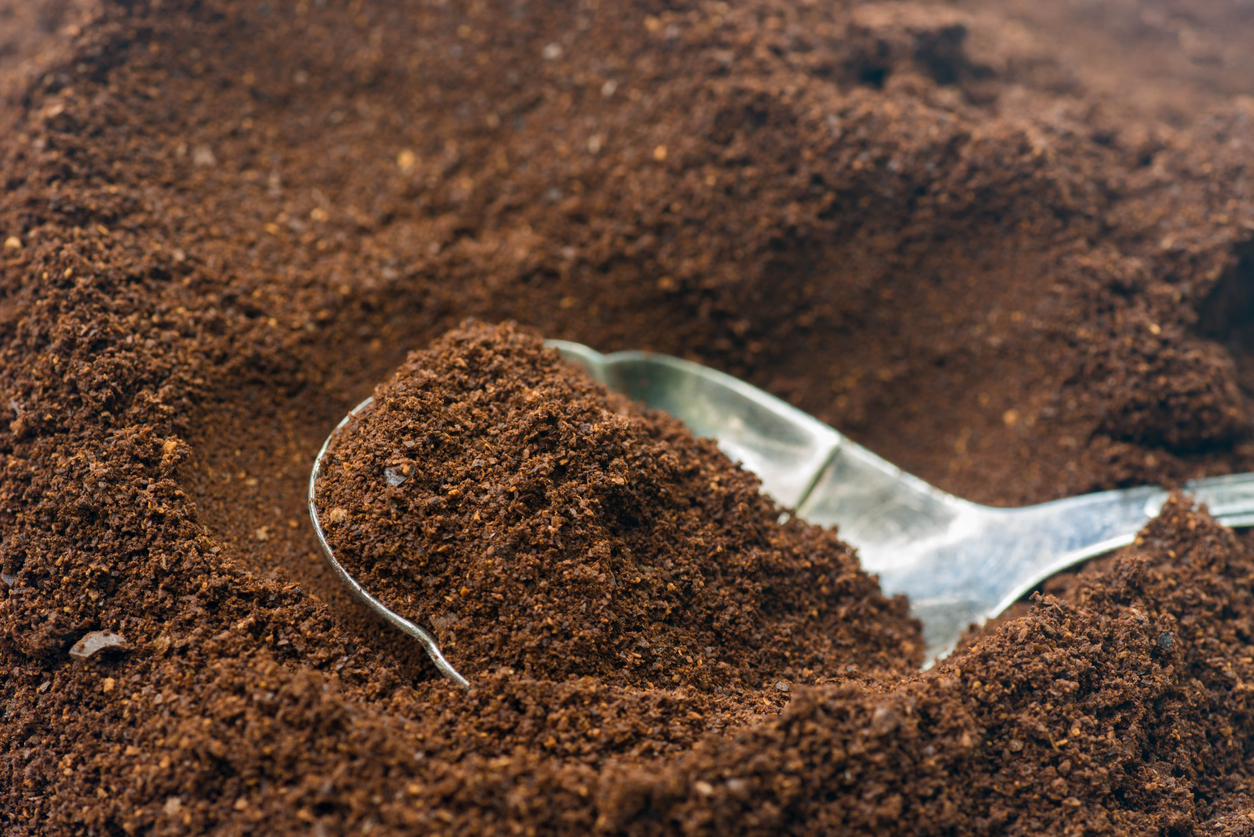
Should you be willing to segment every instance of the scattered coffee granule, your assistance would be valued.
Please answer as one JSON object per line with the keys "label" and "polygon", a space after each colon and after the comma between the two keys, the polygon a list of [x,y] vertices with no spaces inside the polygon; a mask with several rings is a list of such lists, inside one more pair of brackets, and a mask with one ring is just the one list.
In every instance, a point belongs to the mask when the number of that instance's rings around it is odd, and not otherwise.
{"label": "scattered coffee granule", "polygon": [[318,488],[319,514],[336,557],[364,587],[391,607],[433,631],[445,655],[465,677],[500,666],[545,679],[588,674],[633,685],[760,686],[765,679],[806,681],[851,664],[900,672],[918,666],[922,648],[918,625],[907,620],[905,599],[886,600],[849,551],[831,532],[795,520],[779,523],[782,510],[760,492],[757,478],[725,459],[711,440],[697,440],[676,420],[613,396],[534,337],[507,326],[468,324],[409,356],[392,380],[376,389],[373,402],[335,436],[323,462]]}

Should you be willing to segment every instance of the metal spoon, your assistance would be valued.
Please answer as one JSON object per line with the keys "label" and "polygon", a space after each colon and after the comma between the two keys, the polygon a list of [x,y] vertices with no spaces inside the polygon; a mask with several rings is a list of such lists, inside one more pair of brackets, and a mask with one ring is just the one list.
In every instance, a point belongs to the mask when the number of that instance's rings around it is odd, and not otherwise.
{"label": "metal spoon", "polygon": [[[993,618],[1045,579],[1064,569],[1132,542],[1140,528],[1159,512],[1169,492],[1150,486],[1102,492],[1014,509],[988,507],[955,497],[897,468],[811,416],[732,376],[672,356],[630,351],[602,354],[575,342],[546,341],[608,388],[679,418],[695,435],[714,438],[722,451],[761,478],[763,491],[810,523],[837,527],[842,539],[857,548],[863,569],[878,576],[883,592],[908,596],[912,614],[923,622],[926,667],[951,651],[967,627]],[[323,458],[336,431],[372,402],[368,398],[340,422],[319,451],[310,476],[308,502],[316,537],[329,564],[355,596],[384,619],[420,642],[443,675],[465,687],[469,683],[444,658],[431,634],[372,597],[335,558],[319,522],[314,493]],[[1254,473],[1195,480],[1183,486],[1222,523],[1234,527],[1254,525]]]}
{"label": "metal spoon", "polygon": [[[842,540],[857,548],[863,569],[878,576],[883,592],[908,596],[912,614],[923,623],[926,665],[950,653],[967,627],[992,619],[1048,577],[1082,561],[1132,543],[1138,531],[1159,511],[1169,495],[1163,488],[1148,486],[1094,493],[1021,508],[992,508],[955,497],[905,472],[798,409],[734,377],[675,357],[630,351],[603,355],[575,342],[548,341],[568,359],[580,365],[605,386],[679,418],[695,435],[716,438],[722,451],[761,478],[763,491],[810,523],[837,527]],[[1254,473],[1209,478],[1186,483],[1183,490],[1205,504],[1217,521],[1232,527],[1254,526]]]}

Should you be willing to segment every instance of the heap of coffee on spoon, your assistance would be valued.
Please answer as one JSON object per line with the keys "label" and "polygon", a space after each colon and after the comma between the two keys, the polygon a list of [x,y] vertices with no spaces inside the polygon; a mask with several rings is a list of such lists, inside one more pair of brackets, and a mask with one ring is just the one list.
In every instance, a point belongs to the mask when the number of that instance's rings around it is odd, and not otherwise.
{"label": "heap of coffee on spoon", "polygon": [[[994,509],[953,497],[903,472],[809,416],[734,378],[683,360],[633,351],[605,356],[579,344],[542,342],[513,328],[470,324],[411,357],[396,375],[341,423],[318,456],[310,483],[310,511],[325,555],[352,592],[380,615],[421,643],[444,675],[465,686],[470,673],[502,666],[544,676],[592,674],[626,683],[688,683],[703,687],[835,671],[848,656],[845,624],[856,606],[861,621],[884,621],[876,636],[854,641],[921,655],[927,665],[952,649],[968,626],[990,619],[1055,572],[1123,545],[1161,508],[1168,492],[1152,487],[1103,492],[1020,509]],[[1188,487],[1230,526],[1254,523],[1254,477],[1238,475],[1199,481]],[[876,572],[885,593],[906,595],[923,631],[922,647],[887,624],[903,601],[881,597],[865,570]],[[708,488],[704,508],[681,501],[696,483]],[[715,456],[695,434],[717,440],[729,458]],[[836,533],[859,549],[862,569]],[[562,357],[589,373],[572,377]]]}

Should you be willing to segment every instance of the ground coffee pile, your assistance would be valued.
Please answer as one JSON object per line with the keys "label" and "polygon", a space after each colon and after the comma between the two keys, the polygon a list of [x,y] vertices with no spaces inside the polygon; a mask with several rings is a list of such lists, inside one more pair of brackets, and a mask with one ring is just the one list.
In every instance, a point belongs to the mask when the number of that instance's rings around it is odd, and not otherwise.
{"label": "ground coffee pile", "polygon": [[770,834],[802,821],[821,833],[880,832],[985,834],[1180,833],[1242,834],[1251,829],[1249,740],[1254,731],[1251,695],[1254,555],[1247,544],[1175,502],[1138,537],[1138,543],[1095,580],[1073,586],[1069,601],[1042,598],[1030,614],[1004,626],[926,674],[884,693],[851,684],[803,691],[775,720],[728,739],[706,739],[677,762],[678,776],[627,784],[615,796],[627,823],[655,807],[672,823],[700,823],[712,832],[737,827]]}
{"label": "ground coffee pile", "polygon": [[[741,680],[661,682],[630,668],[543,670],[538,642],[515,669],[483,667],[468,693],[437,679],[422,652],[359,609],[327,571],[305,520],[304,493],[313,456],[332,426],[406,360],[469,317],[610,349],[647,348],[702,360],[790,400],[922,478],[976,501],[1028,503],[1105,487],[1254,469],[1254,183],[1250,180],[1254,19],[1232,0],[1035,3],[580,2],[565,4],[47,1],[0,4],[0,831],[13,834],[692,833],[1250,834],[1250,690],[1251,544],[1177,503],[1148,527],[1139,543],[921,675],[891,670],[913,628],[872,592],[820,656],[841,662],[826,671],[722,652]],[[866,584],[832,536],[773,526],[746,482],[695,494],[672,494],[694,506],[680,533],[721,526],[705,503],[740,496],[753,530],[722,535],[788,561],[813,537],[853,588]],[[647,416],[624,416],[641,447],[665,452],[653,467],[722,474],[727,465]],[[497,453],[502,479],[534,480],[525,463],[557,454],[523,440]],[[587,404],[575,379],[536,376],[571,393],[544,403],[559,416]],[[561,529],[522,537],[573,540],[594,522],[563,511]],[[441,509],[456,537],[480,493]],[[761,596],[760,627],[787,604]]]}
{"label": "ground coffee pile", "polygon": [[759,492],[759,482],[665,414],[633,408],[569,366],[539,339],[505,327],[468,326],[409,356],[395,377],[374,393],[374,401],[337,436],[323,461],[318,498],[321,519],[336,557],[371,594],[433,632],[443,652],[465,677],[498,667],[551,679],[589,674],[632,685],[761,686],[764,679],[807,680],[859,664],[903,672],[922,662],[919,627],[908,623],[904,598],[889,603],[833,533],[796,521],[778,523],[782,510]]}

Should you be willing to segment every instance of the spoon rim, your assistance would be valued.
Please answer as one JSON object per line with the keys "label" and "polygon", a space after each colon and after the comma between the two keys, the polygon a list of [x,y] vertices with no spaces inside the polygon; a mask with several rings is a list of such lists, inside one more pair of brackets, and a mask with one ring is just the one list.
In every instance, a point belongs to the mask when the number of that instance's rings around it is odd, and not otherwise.
{"label": "spoon rim", "polygon": [[322,470],[323,459],[337,433],[347,425],[351,420],[375,402],[371,395],[355,407],[336,425],[323,443],[314,461],[310,475],[308,491],[308,508],[315,535],[324,557],[335,573],[355,597],[385,621],[420,643],[442,676],[468,690],[471,684],[444,657],[434,637],[422,627],[392,610],[368,592],[346,569],[335,556],[320,523],[316,500],[316,485]]}

